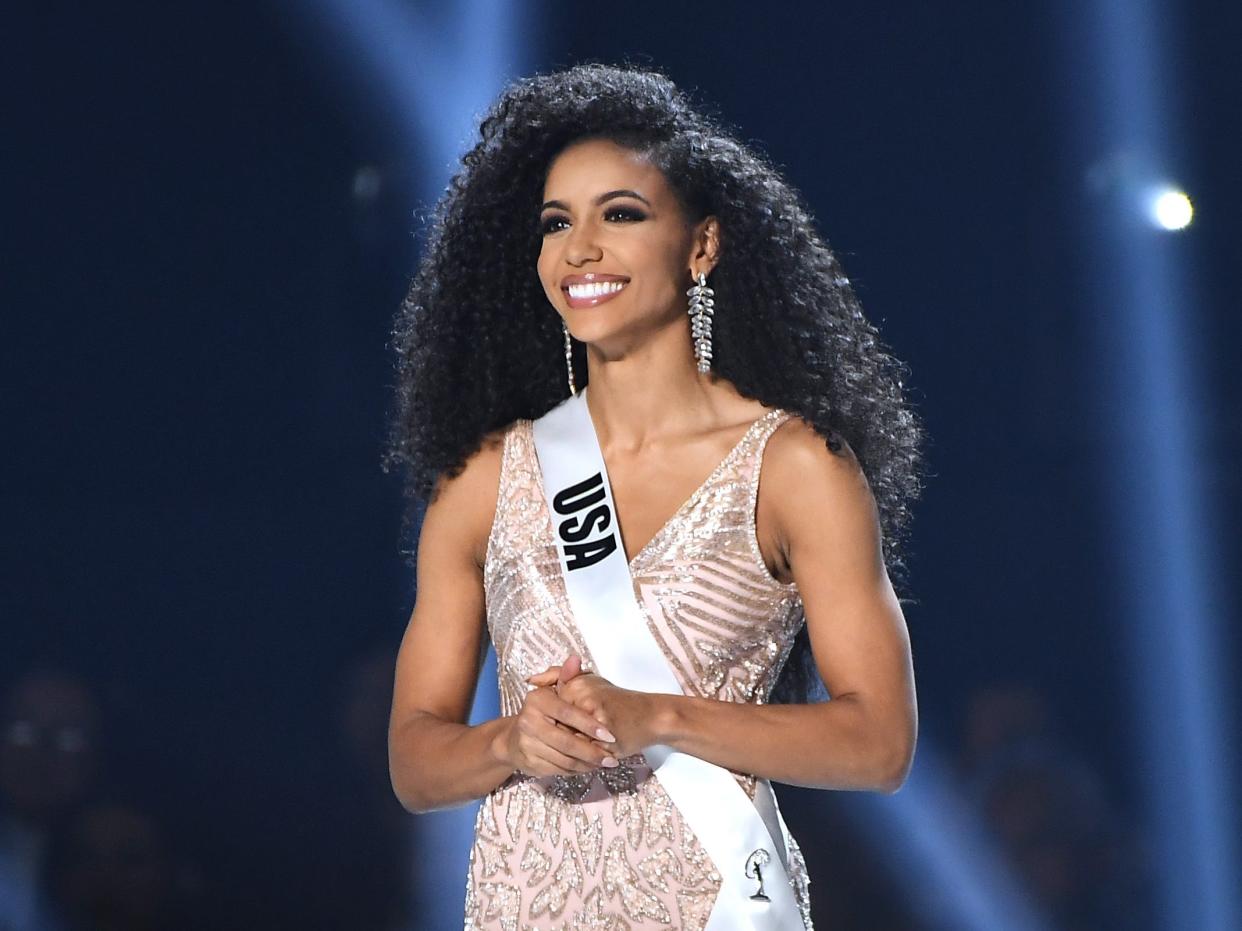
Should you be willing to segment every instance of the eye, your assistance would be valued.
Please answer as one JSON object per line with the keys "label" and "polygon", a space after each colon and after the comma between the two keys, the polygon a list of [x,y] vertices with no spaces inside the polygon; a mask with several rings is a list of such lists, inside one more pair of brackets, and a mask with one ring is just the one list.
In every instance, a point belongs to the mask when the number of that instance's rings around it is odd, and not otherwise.
{"label": "eye", "polygon": [[624,222],[632,222],[644,220],[647,216],[637,209],[629,207],[616,207],[605,212],[605,218],[616,216]]}
{"label": "eye", "polygon": [[556,224],[565,221],[564,216],[552,215],[540,221],[538,228],[539,233],[545,236],[552,232],[556,231]]}

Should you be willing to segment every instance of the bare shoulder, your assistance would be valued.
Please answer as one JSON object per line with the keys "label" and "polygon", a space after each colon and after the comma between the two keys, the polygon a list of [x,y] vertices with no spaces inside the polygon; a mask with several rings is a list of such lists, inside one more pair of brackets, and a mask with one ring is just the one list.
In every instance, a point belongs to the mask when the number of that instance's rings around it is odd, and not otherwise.
{"label": "bare shoulder", "polygon": [[800,544],[805,548],[813,540],[819,546],[833,544],[842,547],[863,545],[868,551],[878,538],[879,524],[876,502],[857,456],[847,441],[841,437],[836,450],[829,448],[826,437],[807,421],[795,415],[780,425],[770,437],[762,466],[761,497],[775,520],[774,532],[785,555]]}
{"label": "bare shoulder", "polygon": [[764,476],[774,478],[779,485],[784,478],[795,485],[804,480],[838,486],[844,491],[861,483],[865,486],[865,478],[860,464],[851,446],[843,437],[839,438],[838,448],[835,452],[829,447],[827,439],[811,423],[794,414],[774,430],[769,439],[764,458]]}
{"label": "bare shoulder", "polygon": [[428,533],[428,523],[432,531],[454,537],[460,545],[467,547],[478,564],[482,565],[496,510],[506,435],[514,427],[513,423],[485,434],[476,450],[467,456],[458,471],[447,470],[438,477],[428,505],[424,525],[424,534]]}

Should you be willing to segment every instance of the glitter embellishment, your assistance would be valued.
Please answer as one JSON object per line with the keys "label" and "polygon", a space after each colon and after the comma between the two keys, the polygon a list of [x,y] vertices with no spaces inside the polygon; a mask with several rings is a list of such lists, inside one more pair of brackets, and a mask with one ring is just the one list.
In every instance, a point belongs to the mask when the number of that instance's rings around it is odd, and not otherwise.
{"label": "glitter embellishment", "polygon": [[[481,801],[465,886],[465,931],[648,931],[653,928],[703,931],[720,889],[720,874],[641,754],[621,759],[619,767],[571,776],[538,778],[517,773]],[[760,464],[767,439],[791,414],[775,409],[757,420],[715,470],[631,562],[634,593],[650,629],[686,694],[754,704],[766,703],[804,619],[796,586],[775,581],[762,561],[754,523]],[[502,715],[516,714],[532,687],[523,680],[577,652],[588,669],[596,666],[570,614],[529,420],[518,420],[506,430],[495,520],[488,541],[483,575],[489,632],[499,660],[498,682]],[[793,841],[788,850],[790,880],[807,931],[811,931],[807,875],[801,852]],[[749,797],[755,798],[756,779],[752,774],[733,773]]]}

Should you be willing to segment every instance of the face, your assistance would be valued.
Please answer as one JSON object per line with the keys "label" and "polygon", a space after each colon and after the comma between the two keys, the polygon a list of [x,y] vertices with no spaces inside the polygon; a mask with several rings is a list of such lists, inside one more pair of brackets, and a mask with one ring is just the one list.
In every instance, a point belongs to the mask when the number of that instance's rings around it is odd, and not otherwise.
{"label": "face", "polygon": [[95,749],[98,715],[94,699],[85,685],[65,674],[33,674],[17,684],[0,714],[0,793],[1,807],[12,807],[34,821],[49,818],[80,800],[89,787],[95,773]]}
{"label": "face", "polygon": [[715,238],[714,217],[691,226],[661,171],[638,154],[607,140],[585,140],[564,149],[549,166],[538,223],[543,238],[537,269],[548,300],[566,322],[574,338],[619,351],[661,329],[676,326],[685,329],[686,292],[698,271],[709,273],[714,264]]}

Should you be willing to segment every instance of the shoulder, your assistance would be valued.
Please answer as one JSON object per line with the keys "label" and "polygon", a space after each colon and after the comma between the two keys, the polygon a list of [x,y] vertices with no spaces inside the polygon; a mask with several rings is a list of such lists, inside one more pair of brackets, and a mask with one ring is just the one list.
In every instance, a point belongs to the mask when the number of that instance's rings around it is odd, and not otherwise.
{"label": "shoulder", "polygon": [[481,439],[477,449],[467,455],[459,468],[446,470],[438,476],[427,507],[424,529],[428,522],[447,535],[455,537],[460,545],[467,547],[481,566],[495,515],[504,460],[504,452],[509,436],[525,422],[519,420],[485,434]]}
{"label": "shoulder", "polygon": [[478,447],[467,455],[458,468],[445,470],[438,477],[431,496],[431,505],[438,505],[443,498],[460,499],[472,496],[486,487],[490,487],[500,476],[506,437],[521,421],[516,421],[506,426],[487,433],[480,439]]}
{"label": "shoulder", "polygon": [[811,424],[795,414],[780,424],[770,436],[764,456],[761,491],[778,519],[784,537],[790,539],[813,534],[821,539],[871,537],[878,531],[878,515],[875,500],[864,472],[854,450],[843,437],[837,437],[836,451],[829,447],[828,439]]}
{"label": "shoulder", "polygon": [[833,484],[852,484],[864,479],[861,466],[852,448],[846,440],[838,435],[836,444],[839,448],[835,451],[829,447],[828,438],[813,425],[796,414],[791,414],[774,429],[770,436],[765,453],[764,474],[792,479],[799,477],[815,478]]}

